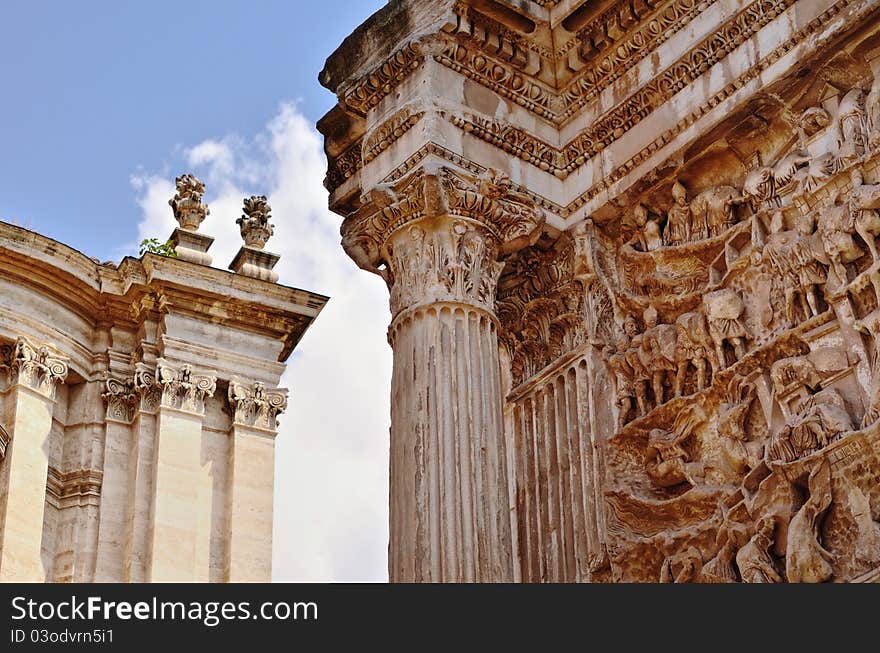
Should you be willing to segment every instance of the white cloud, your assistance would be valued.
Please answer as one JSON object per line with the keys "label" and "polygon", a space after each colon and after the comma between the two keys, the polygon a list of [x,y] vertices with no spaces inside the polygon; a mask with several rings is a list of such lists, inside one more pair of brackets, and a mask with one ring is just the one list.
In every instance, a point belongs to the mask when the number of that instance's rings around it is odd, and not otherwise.
{"label": "white cloud", "polygon": [[[279,264],[280,282],[331,296],[330,301],[294,352],[282,381],[291,391],[291,400],[276,442],[276,482],[273,575],[277,581],[383,581],[387,579],[388,441],[391,352],[384,339],[388,322],[387,291],[379,278],[360,271],[344,254],[339,244],[339,218],[327,210],[327,196],[322,184],[325,168],[320,137],[294,105],[285,104],[257,137],[248,141],[232,134],[204,141],[182,151],[177,173],[192,171],[207,183],[206,199],[212,211],[199,230],[217,238],[211,250],[215,266],[225,268],[241,244],[235,221],[240,214],[242,197],[255,193],[269,196],[276,233],[267,248],[281,255]],[[131,178],[144,217],[139,225],[139,238],[166,238],[176,226],[167,202],[173,194],[173,175],[140,174]]]}

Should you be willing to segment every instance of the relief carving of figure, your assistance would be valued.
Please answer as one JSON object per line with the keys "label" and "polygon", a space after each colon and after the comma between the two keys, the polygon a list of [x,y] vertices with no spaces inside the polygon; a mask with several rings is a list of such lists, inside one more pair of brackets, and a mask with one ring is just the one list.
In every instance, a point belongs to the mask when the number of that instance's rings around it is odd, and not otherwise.
{"label": "relief carving of figure", "polygon": [[755,167],[747,173],[743,183],[743,198],[739,202],[748,203],[756,213],[760,208],[778,208],[780,199],[776,196],[776,187],[773,169],[768,167]]}
{"label": "relief carving of figure", "polygon": [[736,553],[736,561],[743,583],[779,583],[784,581],[776,568],[775,563],[769,551],[774,541],[774,535],[776,527],[776,519],[772,517],[764,517],[757,522],[755,535]]}
{"label": "relief carving of figure", "polygon": [[663,244],[660,226],[656,218],[650,214],[645,206],[641,204],[637,204],[633,210],[633,218],[636,227],[636,231],[628,243],[634,250],[645,252],[659,249]]}
{"label": "relief carving of figure", "polygon": [[870,90],[866,98],[865,106],[866,118],[866,123],[868,134],[868,142],[870,146],[876,148],[880,143],[880,75],[874,77]]}
{"label": "relief carving of figure", "polygon": [[776,212],[771,219],[771,234],[764,248],[764,253],[771,269],[785,288],[786,316],[789,325],[797,325],[796,303],[799,299],[803,315],[807,318],[818,315],[819,311],[818,297],[816,287],[824,284],[827,278],[826,269],[817,257],[823,255],[820,237],[813,233],[813,219],[811,215],[801,216],[797,221],[797,231],[785,231],[782,212]]}
{"label": "relief carving of figure", "polygon": [[696,547],[691,546],[683,551],[666,558],[662,564],[659,581],[662,583],[683,583],[700,582],[702,569],[702,556],[700,552]]}
{"label": "relief carving of figure", "polygon": [[690,205],[694,225],[705,226],[705,232],[708,237],[718,236],[737,223],[736,207],[745,201],[737,190],[730,186],[719,186],[704,191],[696,196]]}
{"label": "relief carving of figure", "polygon": [[659,324],[657,310],[651,305],[644,312],[645,331],[643,335],[642,346],[642,362],[645,368],[650,371],[652,388],[656,407],[664,402],[664,387],[677,369],[675,350],[676,346],[676,326],[667,324]]}
{"label": "relief carving of figure", "polygon": [[617,404],[619,411],[617,427],[619,431],[631,419],[636,397],[634,371],[625,358],[630,344],[629,337],[624,335],[617,341],[616,346],[608,345],[603,350],[603,357],[614,378],[617,397]]}
{"label": "relief carving of figure", "polygon": [[841,137],[838,143],[838,159],[840,168],[850,165],[860,159],[864,154],[867,141],[867,117],[862,104],[863,96],[863,90],[857,87],[847,92],[841,100],[838,111],[838,123]]}
{"label": "relief carving of figure", "polygon": [[790,417],[771,443],[769,453],[771,459],[790,462],[818,451],[837,439],[843,434],[853,430],[852,420],[847,409],[845,402],[839,393],[834,388],[826,388],[809,397],[803,401],[796,414]]}
{"label": "relief carving of figure", "polygon": [[857,246],[853,237],[854,227],[848,204],[840,203],[839,191],[833,194],[831,205],[825,208],[819,219],[819,231],[825,251],[829,258],[839,284],[844,286],[848,281],[848,277],[845,264],[855,261],[865,253]]}
{"label": "relief carving of figure", "polygon": [[702,573],[702,581],[716,583],[734,583],[738,581],[734,560],[740,544],[737,537],[737,533],[734,529],[721,527],[716,537],[717,553],[712,559],[703,566]]}
{"label": "relief carving of figure", "polygon": [[[683,244],[692,240],[693,217],[690,207],[687,202],[687,192],[685,187],[677,180],[672,187],[673,205],[668,211],[667,220],[663,235],[664,244],[672,246]],[[705,237],[705,229],[697,227],[697,237]]]}
{"label": "relief carving of figure", "polygon": [[833,572],[830,562],[834,559],[832,554],[825,549],[820,542],[820,528],[822,519],[832,502],[830,465],[826,459],[810,473],[808,485],[810,492],[809,498],[791,520],[787,534],[786,557],[786,576],[789,582],[821,583],[831,579]]}
{"label": "relief carving of figure", "polygon": [[632,316],[627,316],[623,323],[624,332],[631,342],[625,354],[625,359],[633,373],[633,387],[637,403],[639,417],[647,414],[647,388],[650,382],[650,375],[642,361],[642,344],[643,336],[639,331],[637,323]]}
{"label": "relief carving of figure", "polygon": [[852,169],[851,176],[852,189],[850,200],[851,223],[854,230],[862,238],[872,257],[872,263],[877,263],[877,252],[876,239],[880,232],[880,215],[877,210],[880,206],[880,184],[866,185],[861,170],[857,169]]}
{"label": "relief carving of figure", "polygon": [[677,367],[675,379],[675,396],[679,398],[683,393],[688,366],[695,368],[697,391],[703,391],[709,382],[707,378],[707,360],[711,365],[711,373],[717,372],[717,363],[715,359],[713,342],[709,334],[704,315],[698,311],[681,314],[677,319],[675,326],[675,359]]}
{"label": "relief carving of figure", "polygon": [[703,474],[703,465],[699,462],[692,462],[690,456],[683,445],[693,435],[694,431],[705,419],[705,415],[699,407],[682,410],[675,421],[672,432],[659,428],[652,429],[649,434],[645,455],[646,459],[646,472],[658,487],[671,487],[686,482],[696,486]]}
{"label": "relief carving of figure", "polygon": [[704,296],[704,305],[706,312],[710,335],[715,345],[717,362],[719,369],[727,368],[727,362],[724,346],[726,342],[733,347],[736,360],[741,359],[745,354],[745,344],[748,334],[746,327],[741,318],[745,307],[741,297],[732,289],[723,289],[709,293]]}

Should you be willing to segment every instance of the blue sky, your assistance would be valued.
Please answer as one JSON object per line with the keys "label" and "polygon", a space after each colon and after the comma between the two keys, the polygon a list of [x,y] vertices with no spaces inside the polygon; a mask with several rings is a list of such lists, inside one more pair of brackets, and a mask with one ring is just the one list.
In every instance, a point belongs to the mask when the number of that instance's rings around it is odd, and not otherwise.
{"label": "blue sky", "polygon": [[266,2],[58,2],[5,3],[0,11],[0,78],[3,84],[0,124],[0,220],[11,221],[57,239],[103,261],[137,253],[137,243],[144,237],[168,238],[175,225],[168,203],[175,175],[192,171],[205,182],[210,214],[199,230],[216,238],[211,252],[216,267],[225,268],[241,243],[235,222],[245,195],[266,194],[272,206],[275,234],[266,248],[282,256],[277,268],[283,283],[330,295],[331,299],[290,360],[281,384],[292,391],[276,442],[276,486],[273,578],[280,581],[383,581],[387,579],[388,452],[390,353],[385,334],[389,318],[387,291],[379,277],[361,272],[339,247],[339,217],[329,213],[322,181],[326,164],[314,124],[336,101],[316,80],[325,59],[357,25],[385,3],[378,0],[350,0]]}
{"label": "blue sky", "polygon": [[113,257],[120,244],[134,240],[139,212],[128,178],[140,169],[155,170],[166,165],[177,147],[231,132],[251,136],[276,113],[279,103],[294,100],[304,115],[314,123],[334,102],[332,94],[318,84],[317,76],[327,55],[364,19],[385,3],[378,0],[191,2],[76,2],[33,0],[3,3],[0,19],[0,78],[3,88],[0,114],[0,217],[35,229],[103,259]]}

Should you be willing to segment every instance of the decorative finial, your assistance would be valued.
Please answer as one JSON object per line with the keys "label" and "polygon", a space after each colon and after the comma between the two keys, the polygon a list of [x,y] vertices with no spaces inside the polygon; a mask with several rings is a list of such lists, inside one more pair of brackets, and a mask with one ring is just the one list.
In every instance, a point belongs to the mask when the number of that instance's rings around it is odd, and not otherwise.
{"label": "decorative finial", "polygon": [[268,240],[274,233],[273,225],[268,222],[271,216],[271,208],[267,201],[266,196],[252,196],[243,200],[243,209],[244,213],[236,222],[240,227],[241,234],[246,246],[262,250]]}
{"label": "decorative finial", "polygon": [[181,228],[190,231],[197,231],[201,223],[210,212],[207,204],[202,201],[202,197],[205,192],[205,185],[192,174],[187,173],[177,177],[175,181],[177,191],[174,197],[168,201],[173,210],[174,216]]}

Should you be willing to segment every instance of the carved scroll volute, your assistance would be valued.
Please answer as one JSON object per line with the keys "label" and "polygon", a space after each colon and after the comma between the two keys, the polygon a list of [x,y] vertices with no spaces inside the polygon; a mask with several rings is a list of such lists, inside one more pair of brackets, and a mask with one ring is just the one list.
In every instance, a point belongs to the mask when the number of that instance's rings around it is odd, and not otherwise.
{"label": "carved scroll volute", "polygon": [[105,392],[101,395],[107,405],[107,418],[113,420],[124,422],[131,422],[136,411],[139,399],[139,394],[135,387],[135,379],[118,379],[110,377],[105,380]]}
{"label": "carved scroll volute", "polygon": [[156,370],[139,361],[135,366],[135,370],[133,388],[139,399],[139,410],[150,413],[154,412],[158,409],[160,402],[162,393],[161,388],[156,381]]}
{"label": "carved scroll volute", "polygon": [[8,369],[11,383],[18,383],[26,386],[50,398],[54,398],[55,388],[58,383],[63,383],[67,376],[69,368],[67,359],[54,354],[45,346],[37,346],[31,343],[23,337],[19,337],[13,345],[5,347],[0,352],[0,365]]}
{"label": "carved scroll volute", "polygon": [[216,388],[216,374],[195,374],[191,365],[185,364],[178,367],[172,365],[163,359],[157,359],[155,375],[156,384],[161,388],[161,406],[180,409],[189,412],[204,413],[204,400],[213,396]]}
{"label": "carved scroll volute", "polygon": [[247,383],[233,376],[229,383],[228,392],[229,405],[232,410],[234,424],[265,429],[275,431],[278,425],[277,417],[286,410],[288,399],[288,390],[279,388],[267,390],[262,382]]}
{"label": "carved scroll volute", "polygon": [[529,197],[515,189],[506,174],[491,170],[478,177],[440,166],[420,169],[395,183],[376,186],[364,195],[361,208],[344,221],[341,231],[343,248],[360,267],[384,277],[390,288],[392,313],[396,314],[416,305],[440,301],[459,302],[493,311],[497,281],[502,267],[498,260],[499,256],[533,244],[539,236],[545,219],[543,212]]}

